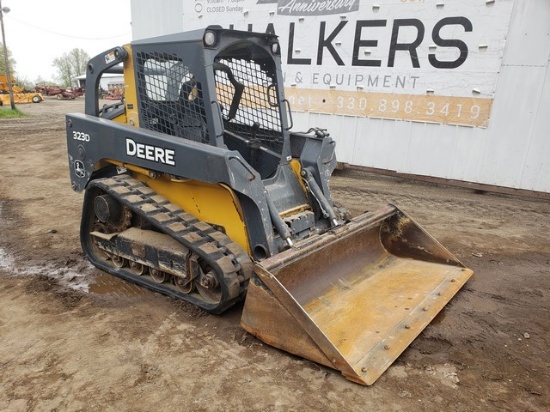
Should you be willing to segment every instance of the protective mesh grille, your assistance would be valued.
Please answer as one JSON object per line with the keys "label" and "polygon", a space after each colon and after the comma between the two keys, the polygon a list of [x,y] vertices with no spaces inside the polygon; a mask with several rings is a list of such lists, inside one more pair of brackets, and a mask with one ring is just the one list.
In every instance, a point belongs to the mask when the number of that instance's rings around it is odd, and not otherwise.
{"label": "protective mesh grille", "polygon": [[227,73],[222,70],[216,70],[215,74],[217,98],[222,107],[224,118],[224,128],[246,138],[256,138],[264,145],[280,153],[283,145],[279,110],[274,79],[256,62],[242,59],[221,59],[220,63],[229,67],[236,81],[244,86],[239,105],[234,117],[230,119],[229,114],[236,90]]}
{"label": "protective mesh grille", "polygon": [[195,80],[194,75],[178,56],[162,53],[137,53],[137,93],[141,103],[140,120],[141,127],[203,143],[210,143],[206,123],[202,93],[201,84]]}

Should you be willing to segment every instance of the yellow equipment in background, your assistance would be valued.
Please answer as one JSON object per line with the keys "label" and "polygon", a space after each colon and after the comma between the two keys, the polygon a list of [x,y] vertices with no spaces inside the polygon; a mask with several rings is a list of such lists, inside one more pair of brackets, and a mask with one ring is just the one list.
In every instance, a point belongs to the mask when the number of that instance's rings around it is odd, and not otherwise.
{"label": "yellow equipment in background", "polygon": [[[29,91],[15,85],[12,76],[11,80],[14,99],[14,104],[38,103],[42,102],[43,98],[42,94],[34,91]],[[0,74],[0,105],[10,105],[10,98],[7,77],[5,74]]]}

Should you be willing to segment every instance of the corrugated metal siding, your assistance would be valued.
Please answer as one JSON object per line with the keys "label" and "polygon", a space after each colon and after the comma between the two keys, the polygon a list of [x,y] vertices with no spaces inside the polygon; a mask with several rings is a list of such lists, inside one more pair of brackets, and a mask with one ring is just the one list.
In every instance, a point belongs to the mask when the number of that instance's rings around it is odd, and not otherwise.
{"label": "corrugated metal siding", "polygon": [[520,187],[533,190],[549,192],[550,168],[550,59],[547,65],[544,83],[541,88],[540,101],[536,109],[536,114],[529,135],[530,139],[523,163],[523,167],[521,174]]}
{"label": "corrugated metal siding", "polygon": [[544,192],[550,192],[550,4],[547,0],[515,1],[506,49],[500,73],[489,126],[485,129],[450,125],[407,122],[403,121],[365,118],[352,118],[334,115],[294,113],[295,123],[303,130],[312,125],[328,129],[337,142],[337,154],[340,161],[356,165],[390,170],[402,173],[421,175]]}
{"label": "corrugated metal siding", "polygon": [[131,0],[132,30],[132,34],[133,40],[141,39],[180,32],[183,30],[183,11],[184,3],[192,3],[181,0],[165,0],[161,1],[143,0]]}
{"label": "corrugated metal siding", "polygon": [[506,51],[503,62],[504,65],[529,66],[544,66],[548,63],[548,59],[550,54],[550,2],[546,0],[515,0],[514,7],[509,35],[507,40]]}
{"label": "corrugated metal siding", "polygon": [[[486,129],[461,126],[310,113],[294,113],[294,130],[306,130],[313,126],[327,128],[337,143],[337,155],[340,161],[356,165],[391,170],[399,172],[545,192],[550,192],[550,0],[515,0],[490,120]],[[185,0],[172,0],[159,3],[149,0],[132,0],[133,32],[135,39],[182,30],[185,24],[181,17]]]}
{"label": "corrugated metal siding", "polygon": [[499,84],[495,98],[493,117],[485,139],[478,169],[478,180],[483,178],[484,182],[510,187],[520,187],[520,177],[528,146],[532,138],[532,127],[537,109],[537,104],[540,100],[541,86],[544,81],[545,68],[528,66],[503,66],[499,78]]}

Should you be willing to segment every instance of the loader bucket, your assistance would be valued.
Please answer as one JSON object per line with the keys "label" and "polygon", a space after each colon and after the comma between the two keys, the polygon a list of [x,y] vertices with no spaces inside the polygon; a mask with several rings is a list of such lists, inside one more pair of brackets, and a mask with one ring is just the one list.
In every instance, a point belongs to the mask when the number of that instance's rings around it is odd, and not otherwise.
{"label": "loader bucket", "polygon": [[377,379],[423,330],[465,283],[473,273],[407,215],[394,206],[389,205],[377,212],[364,214],[329,232],[306,240],[292,248],[256,264],[255,273],[249,285],[241,323],[246,330],[268,344],[338,370],[348,379],[364,385],[372,385]]}

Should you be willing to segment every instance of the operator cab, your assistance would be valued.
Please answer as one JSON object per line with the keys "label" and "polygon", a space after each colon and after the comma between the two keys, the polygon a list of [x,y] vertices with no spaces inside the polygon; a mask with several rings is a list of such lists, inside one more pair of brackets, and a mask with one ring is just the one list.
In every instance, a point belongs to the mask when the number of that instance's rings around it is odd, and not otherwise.
{"label": "operator cab", "polygon": [[275,174],[279,164],[289,158],[290,153],[285,102],[282,93],[283,88],[279,57],[279,45],[275,35],[225,30],[218,27],[210,27],[203,30],[135,42],[132,44],[141,127],[202,143],[219,146],[238,151],[245,161],[265,179]]}

